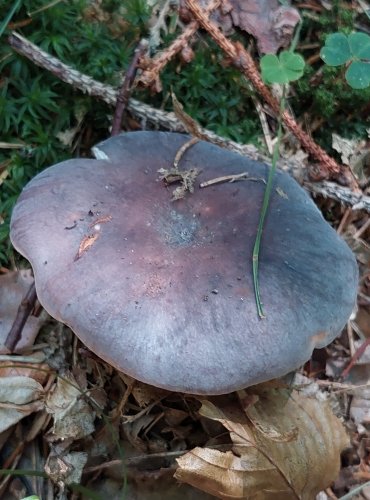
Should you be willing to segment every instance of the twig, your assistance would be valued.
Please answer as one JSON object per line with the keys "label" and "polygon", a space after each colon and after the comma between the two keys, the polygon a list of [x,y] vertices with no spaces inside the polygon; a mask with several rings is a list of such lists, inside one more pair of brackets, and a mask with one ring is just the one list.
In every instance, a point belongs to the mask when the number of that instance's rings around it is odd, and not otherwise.
{"label": "twig", "polygon": [[367,338],[356,351],[354,355],[352,357],[347,367],[342,371],[341,376],[341,377],[346,378],[353,367],[361,357],[364,353],[366,349],[370,344],[370,338]]}
{"label": "twig", "polygon": [[5,346],[12,352],[13,352],[17,344],[20,339],[22,331],[27,319],[35,305],[37,297],[35,286],[35,283],[33,282],[22,301],[18,309],[17,314],[10,331],[5,342]]}
{"label": "twig", "polygon": [[248,172],[244,172],[240,174],[224,175],[221,177],[215,177],[215,178],[208,181],[201,182],[199,185],[200,188],[204,188],[206,187],[213,186],[216,184],[221,184],[225,182],[247,181],[259,181],[266,182],[265,179],[259,179],[256,177],[248,177]]}
{"label": "twig", "polygon": [[142,39],[136,48],[131,62],[127,69],[125,74],[123,83],[120,89],[117,94],[116,107],[113,119],[112,127],[111,136],[117,135],[120,133],[123,113],[127,106],[129,101],[130,93],[136,74],[138,68],[138,64],[140,60],[143,56],[148,46],[148,42]]}
{"label": "twig", "polygon": [[[130,457],[125,458],[124,461],[125,465],[129,467],[137,467],[142,464],[149,460],[158,459],[174,459],[183,455],[190,452],[192,450],[185,449],[185,450],[161,452],[141,455]],[[122,465],[122,460],[118,459],[114,459],[116,460],[107,461],[97,465],[83,468],[83,474],[87,474],[95,472],[118,465]],[[227,444],[221,444],[217,445],[208,445],[208,448],[224,451],[230,448]]]}
{"label": "twig", "polygon": [[352,499],[360,493],[366,487],[370,486],[370,481],[369,481],[365,483],[352,489],[350,492],[339,498],[339,500],[348,500]]}
{"label": "twig", "polygon": [[347,208],[345,212],[337,229],[337,233],[341,235],[343,231],[347,225],[348,221],[349,223],[349,218],[351,217],[352,211],[350,208]]}
{"label": "twig", "polygon": [[[251,82],[254,87],[277,115],[279,114],[279,103],[273,96],[262,80],[252,57],[239,42],[234,43],[225,37],[215,24],[209,20],[208,16],[205,11],[201,8],[196,0],[186,0],[186,5],[193,14],[195,18],[230,58],[233,62]],[[319,174],[323,178],[330,176],[340,179],[348,184],[354,189],[359,189],[357,182],[350,171],[343,166],[341,166],[332,158],[317,144],[313,140],[297,123],[287,110],[281,116],[286,127],[297,137],[304,148],[322,165],[322,169]]]}
{"label": "twig", "polygon": [[357,230],[353,236],[354,239],[359,239],[362,235],[370,226],[370,218],[368,218],[366,222]]}
{"label": "twig", "polygon": [[319,387],[326,388],[335,394],[339,394],[348,392],[357,391],[361,389],[366,389],[370,387],[370,383],[358,384],[360,385],[347,384],[340,382],[325,380],[315,379],[315,382]]}
{"label": "twig", "polygon": [[187,150],[199,141],[200,140],[196,137],[192,137],[192,138],[181,146],[177,152],[173,163],[173,168],[178,171],[178,165],[181,159]]}
{"label": "twig", "polygon": [[341,186],[329,181],[318,182],[320,183],[306,182],[303,184],[311,193],[320,195],[332,199],[349,206],[354,210],[364,210],[370,213],[370,197],[358,192],[353,192],[350,188]]}
{"label": "twig", "polygon": [[[9,37],[9,43],[16,52],[26,57],[37,65],[49,71],[61,80],[86,94],[99,98],[109,105],[114,107],[117,97],[117,91],[112,86],[101,83],[63,63],[58,59],[50,55],[14,31]],[[331,199],[350,207],[354,210],[364,210],[370,213],[370,197],[359,192],[355,192],[348,188],[329,181],[314,182],[304,181],[304,187],[312,193]],[[155,126],[175,132],[187,132],[186,128],[174,113],[160,110],[134,99],[130,98],[128,105],[128,109],[137,119],[149,122]],[[254,160],[270,163],[269,159],[259,152],[254,145],[244,145],[221,137],[209,130],[200,128],[203,139]],[[281,159],[277,166],[292,175],[295,170],[301,170],[302,166],[293,161]]]}
{"label": "twig", "polygon": [[356,351],[354,341],[354,337],[352,325],[350,319],[347,323],[347,333],[349,346],[350,352],[351,357],[353,357]]}
{"label": "twig", "polygon": [[[199,21],[192,21],[185,29],[182,34],[177,37],[169,46],[166,50],[160,53],[147,63],[147,67],[140,76],[138,80],[141,83],[145,86],[150,86],[159,79],[159,74],[173,57],[184,48],[195,34],[199,28]],[[205,11],[208,15],[219,6],[222,0],[211,0]]]}

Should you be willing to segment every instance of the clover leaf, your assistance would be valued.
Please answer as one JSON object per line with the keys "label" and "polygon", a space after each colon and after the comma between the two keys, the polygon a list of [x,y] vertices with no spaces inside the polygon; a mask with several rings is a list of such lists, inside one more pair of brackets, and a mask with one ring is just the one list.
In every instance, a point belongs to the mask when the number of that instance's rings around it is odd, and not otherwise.
{"label": "clover leaf", "polygon": [[277,83],[284,84],[298,79],[302,76],[305,64],[304,59],[298,54],[288,51],[282,51],[278,56],[271,54],[264,55],[261,59],[261,72],[263,80],[267,83]]}
{"label": "clover leaf", "polygon": [[358,61],[354,61],[349,67],[346,72],[345,77],[348,83],[352,88],[357,89],[362,89],[367,88],[370,84],[370,64],[368,63]]}
{"label": "clover leaf", "polygon": [[342,33],[337,33],[331,34],[326,38],[325,45],[320,51],[320,55],[324,62],[330,66],[339,66],[347,63],[348,67],[345,76],[348,83],[353,89],[362,89],[367,88],[370,84],[370,36],[364,33],[354,32],[347,36]]}
{"label": "clover leaf", "polygon": [[330,66],[338,66],[343,64],[347,62],[351,57],[351,51],[348,39],[346,35],[342,33],[335,33],[330,35],[326,38],[325,45],[320,51],[320,55],[324,62]]}
{"label": "clover leaf", "polygon": [[355,32],[348,35],[348,40],[352,55],[357,58],[362,60],[364,59],[370,61],[370,36],[364,33]]}

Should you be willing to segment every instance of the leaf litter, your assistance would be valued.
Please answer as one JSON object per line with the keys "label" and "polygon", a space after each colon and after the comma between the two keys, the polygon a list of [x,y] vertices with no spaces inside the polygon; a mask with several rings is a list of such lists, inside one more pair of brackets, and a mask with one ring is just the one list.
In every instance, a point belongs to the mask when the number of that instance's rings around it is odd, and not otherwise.
{"label": "leaf litter", "polygon": [[341,422],[333,414],[329,405],[315,398],[302,396],[298,391],[287,392],[282,390],[266,389],[261,385],[251,389],[259,397],[255,404],[250,405],[243,411],[235,405],[217,406],[206,400],[202,401],[201,415],[219,422],[229,431],[233,444],[232,450],[227,452],[198,447],[177,460],[179,468],[174,475],[179,479],[185,481],[220,498],[292,498],[311,499],[322,490],[328,487],[339,471],[339,461],[340,451],[348,445],[348,439]]}
{"label": "leaf litter", "polygon": [[[5,346],[5,342],[16,317],[19,306],[22,300],[25,296],[29,288],[33,282],[33,278],[30,270],[21,270],[17,271],[11,271],[0,275],[0,354],[5,354],[10,352]],[[21,338],[18,342],[17,347],[21,350],[33,345],[35,339],[43,322],[43,318],[30,315],[27,320],[21,334]]]}

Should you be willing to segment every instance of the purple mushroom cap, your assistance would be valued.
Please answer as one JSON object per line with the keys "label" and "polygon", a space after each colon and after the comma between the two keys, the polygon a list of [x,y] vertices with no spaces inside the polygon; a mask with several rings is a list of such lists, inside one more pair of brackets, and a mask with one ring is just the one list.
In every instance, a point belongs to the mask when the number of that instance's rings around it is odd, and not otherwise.
{"label": "purple mushroom cap", "polygon": [[[329,225],[305,191],[285,173],[276,173],[261,245],[259,279],[266,318],[261,320],[257,315],[252,276],[252,253],[269,167],[202,141],[185,151],[180,163],[180,170],[199,169],[193,192],[176,201],[171,201],[173,187],[160,180],[159,169],[171,169],[177,152],[189,139],[187,135],[159,132],[131,132],[109,139],[94,148],[99,159],[72,159],[48,168],[35,177],[24,189],[14,209],[11,224],[11,239],[16,249],[30,261],[34,271],[37,292],[40,302],[53,317],[69,326],[89,349],[118,369],[139,380],[165,389],[197,394],[222,394],[281,376],[298,367],[309,359],[314,349],[328,345],[341,331],[355,305],[358,277],[356,261],[349,248]],[[247,180],[221,183],[201,189],[198,184],[224,175],[247,173]]]}

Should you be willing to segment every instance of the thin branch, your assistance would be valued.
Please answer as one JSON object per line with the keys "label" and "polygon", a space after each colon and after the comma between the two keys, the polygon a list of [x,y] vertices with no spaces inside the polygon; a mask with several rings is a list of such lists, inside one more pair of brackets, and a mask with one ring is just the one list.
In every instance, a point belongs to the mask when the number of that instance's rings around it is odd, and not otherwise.
{"label": "thin branch", "polygon": [[[146,86],[150,86],[156,82],[159,78],[160,73],[172,58],[184,48],[195,34],[199,28],[199,24],[196,20],[187,25],[182,34],[177,37],[169,46],[166,50],[162,51],[147,63],[147,67],[139,77],[139,82]],[[211,0],[210,4],[207,6],[206,11],[208,15],[219,6],[222,0]]]}
{"label": "thin branch", "polygon": [[123,83],[117,94],[116,105],[112,126],[111,136],[118,135],[121,131],[122,116],[128,104],[131,91],[138,67],[138,63],[143,56],[148,47],[148,42],[142,39],[136,48],[131,62],[125,74]]}
{"label": "thin branch", "polygon": [[196,137],[192,137],[192,138],[181,146],[177,152],[173,163],[173,168],[178,171],[178,167],[179,163],[187,150],[199,141],[200,140]]}
{"label": "thin branch", "polygon": [[304,182],[304,186],[313,194],[317,194],[337,201],[344,205],[350,206],[354,210],[364,210],[370,213],[370,197],[358,192],[353,192],[349,187],[340,186],[333,182],[328,181],[318,182],[319,183],[309,182]]}
{"label": "thin branch", "polygon": [[207,181],[202,182],[199,186],[200,188],[204,188],[218,184],[225,183],[231,183],[240,180],[247,180],[248,178],[248,172],[244,172],[240,174],[235,174],[214,178]]}
{"label": "thin branch", "polygon": [[353,367],[358,361],[364,353],[366,349],[370,344],[370,338],[367,338],[356,351],[355,353],[352,357],[347,367],[342,371],[341,376],[341,377],[345,379],[346,378]]}
{"label": "thin branch", "polygon": [[[58,59],[50,55],[14,31],[9,37],[9,43],[16,52],[26,57],[40,67],[49,71],[61,80],[82,92],[102,100],[110,106],[114,106],[117,99],[117,91],[112,86],[101,83],[63,63]],[[315,182],[303,181],[305,188],[315,195],[320,195],[334,200],[355,210],[364,210],[370,213],[370,197],[346,187],[327,181]],[[187,128],[173,112],[166,112],[152,107],[135,99],[129,98],[128,109],[136,119],[149,123],[156,127],[175,132],[187,132]],[[200,128],[203,139],[254,160],[270,163],[269,159],[259,152],[254,145],[244,145],[221,137],[209,130]],[[278,164],[279,168],[294,177],[296,172],[302,172],[303,165],[294,161],[281,159]]]}
{"label": "thin branch", "polygon": [[35,283],[33,282],[22,301],[18,309],[16,317],[5,341],[5,346],[11,351],[9,352],[14,352],[16,346],[21,337],[22,330],[25,324],[35,305],[37,297],[35,286]]}

